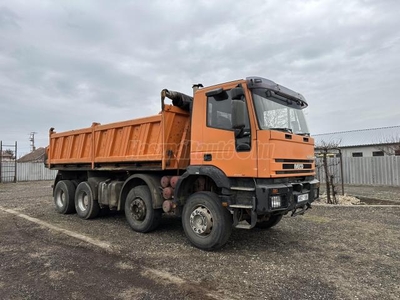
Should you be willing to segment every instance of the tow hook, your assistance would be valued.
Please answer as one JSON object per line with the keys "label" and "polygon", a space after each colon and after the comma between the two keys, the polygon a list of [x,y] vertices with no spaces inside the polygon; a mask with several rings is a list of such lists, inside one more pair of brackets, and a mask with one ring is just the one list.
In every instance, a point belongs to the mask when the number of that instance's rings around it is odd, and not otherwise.
{"label": "tow hook", "polygon": [[298,208],[295,208],[292,212],[291,217],[297,216],[298,215],[302,215],[304,214],[306,210],[311,209],[312,209],[311,205],[310,203],[306,203],[306,205],[302,207]]}

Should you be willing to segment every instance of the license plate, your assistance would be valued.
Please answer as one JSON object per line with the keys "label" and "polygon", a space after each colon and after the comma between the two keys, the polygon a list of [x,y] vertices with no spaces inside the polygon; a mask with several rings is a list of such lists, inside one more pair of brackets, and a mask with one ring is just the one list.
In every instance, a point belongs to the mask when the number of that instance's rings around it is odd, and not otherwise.
{"label": "license plate", "polygon": [[297,200],[297,202],[301,202],[306,201],[310,198],[308,197],[309,195],[307,194],[300,194],[302,195],[298,195]]}

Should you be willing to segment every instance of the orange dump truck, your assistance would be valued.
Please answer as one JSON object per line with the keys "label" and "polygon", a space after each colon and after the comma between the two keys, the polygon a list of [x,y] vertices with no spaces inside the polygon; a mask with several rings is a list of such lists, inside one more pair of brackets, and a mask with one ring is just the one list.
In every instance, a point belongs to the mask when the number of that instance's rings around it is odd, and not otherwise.
{"label": "orange dump truck", "polygon": [[[76,212],[80,218],[88,219],[96,217],[102,208],[125,211],[126,218],[133,231],[144,232],[154,230],[160,223],[163,213],[181,216],[184,230],[187,237],[194,246],[206,250],[218,249],[227,243],[233,227],[248,229],[255,227],[267,229],[276,225],[288,212],[293,216],[304,213],[319,196],[319,183],[315,178],[314,141],[309,132],[303,111],[307,104],[302,95],[260,76],[243,79],[204,88],[201,84],[193,86],[193,97],[166,89],[161,92],[161,112],[155,116],[103,125],[96,123],[87,128],[59,133],[50,128],[50,143],[47,149],[45,164],[48,168],[58,170],[53,189],[54,200],[57,211],[63,214]],[[164,103],[166,97],[172,100],[172,105]]]}

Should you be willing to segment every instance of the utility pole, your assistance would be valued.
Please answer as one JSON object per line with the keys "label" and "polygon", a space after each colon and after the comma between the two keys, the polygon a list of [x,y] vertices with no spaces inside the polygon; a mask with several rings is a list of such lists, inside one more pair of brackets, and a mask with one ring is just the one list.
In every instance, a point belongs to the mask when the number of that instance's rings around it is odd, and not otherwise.
{"label": "utility pole", "polygon": [[32,132],[31,131],[29,140],[30,142],[31,152],[35,151],[36,150],[35,143],[35,134],[37,134],[37,132]]}

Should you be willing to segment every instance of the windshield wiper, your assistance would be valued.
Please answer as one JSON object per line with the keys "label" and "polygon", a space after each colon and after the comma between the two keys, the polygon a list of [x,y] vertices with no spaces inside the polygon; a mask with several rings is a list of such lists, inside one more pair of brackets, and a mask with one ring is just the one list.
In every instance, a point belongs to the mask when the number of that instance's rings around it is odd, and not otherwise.
{"label": "windshield wiper", "polygon": [[268,128],[268,130],[273,130],[282,131],[286,132],[293,133],[292,129],[288,128]]}

